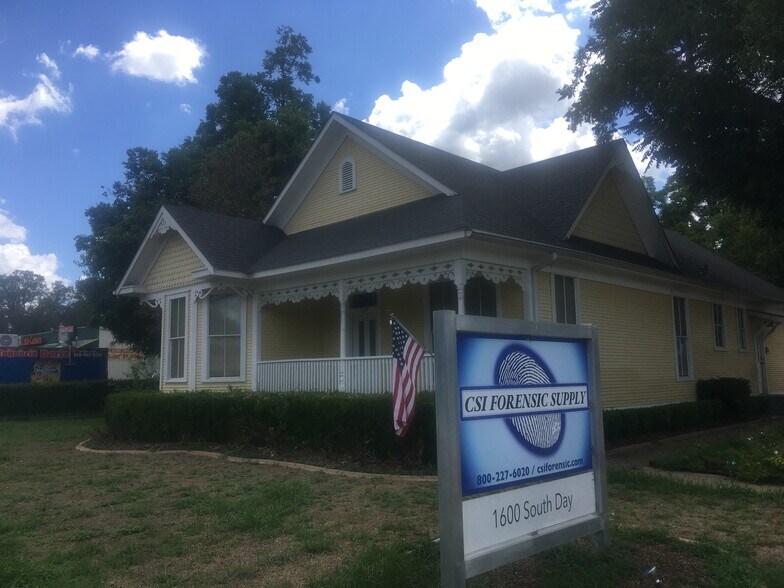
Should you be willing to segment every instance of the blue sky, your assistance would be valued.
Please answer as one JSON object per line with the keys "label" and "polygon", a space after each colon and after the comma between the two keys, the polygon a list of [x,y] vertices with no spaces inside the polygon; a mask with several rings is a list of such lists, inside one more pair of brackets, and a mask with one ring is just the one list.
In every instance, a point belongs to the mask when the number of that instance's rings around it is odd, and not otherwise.
{"label": "blue sky", "polygon": [[266,49],[274,48],[277,25],[289,25],[306,36],[313,48],[311,62],[322,83],[310,88],[316,97],[346,114],[503,169],[593,144],[589,128],[568,132],[562,116],[567,104],[558,101],[553,91],[568,79],[572,57],[588,26],[588,1],[502,0],[288,1],[155,1],[113,2],[90,0],[76,2],[7,0],[0,5],[0,274],[27,268],[52,279],[78,280],[82,272],[73,242],[75,235],[90,232],[83,211],[101,200],[105,188],[121,178],[126,149],[139,146],[165,151],[193,134],[222,75],[230,71],[258,72]]}

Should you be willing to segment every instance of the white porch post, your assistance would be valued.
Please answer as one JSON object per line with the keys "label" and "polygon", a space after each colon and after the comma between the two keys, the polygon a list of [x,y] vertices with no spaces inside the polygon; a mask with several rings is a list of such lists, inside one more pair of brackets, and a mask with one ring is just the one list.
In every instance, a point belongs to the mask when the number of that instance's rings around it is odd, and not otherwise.
{"label": "white porch post", "polygon": [[338,386],[339,391],[346,391],[346,379],[345,359],[347,356],[347,297],[345,285],[343,280],[341,280],[339,286],[338,298],[340,307],[340,359]]}
{"label": "white porch post", "polygon": [[261,314],[262,306],[260,302],[257,293],[253,291],[252,308],[253,317],[252,320],[252,327],[253,333],[251,358],[253,358],[251,388],[254,392],[259,389],[259,380],[258,365],[261,360]]}
{"label": "white porch post", "polygon": [[457,296],[458,314],[463,315],[465,314],[465,286],[466,282],[465,271],[465,260],[459,259],[454,262],[454,281],[457,291]]}
{"label": "white porch post", "polygon": [[191,319],[189,324],[190,330],[189,336],[188,363],[188,380],[187,384],[190,391],[196,391],[197,371],[196,367],[197,345],[198,313],[198,300],[199,298],[195,289],[190,290],[191,306]]}
{"label": "white porch post", "polygon": [[523,307],[524,319],[530,321],[537,321],[535,300],[536,292],[535,287],[536,285],[534,271],[530,270],[526,270],[526,277],[520,280],[519,283],[523,296]]}

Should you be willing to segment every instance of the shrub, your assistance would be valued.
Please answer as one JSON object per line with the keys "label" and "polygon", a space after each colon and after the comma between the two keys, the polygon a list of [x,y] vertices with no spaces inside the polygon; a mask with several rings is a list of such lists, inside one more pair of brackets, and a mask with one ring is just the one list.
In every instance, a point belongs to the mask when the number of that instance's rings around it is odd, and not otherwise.
{"label": "shrub", "polygon": [[724,418],[725,413],[723,405],[719,400],[703,400],[699,401],[640,408],[605,410],[603,415],[605,439],[610,442],[631,439],[648,435],[673,433],[690,429],[694,429],[721,422]]}
{"label": "shrub", "polygon": [[722,378],[713,378],[706,380],[698,380],[696,386],[697,400],[718,400],[724,403],[729,415],[736,418],[748,412],[750,407],[749,402],[751,394],[751,389],[749,380],[742,378],[733,378],[726,377]]}
{"label": "shrub", "polygon": [[22,416],[68,414],[100,414],[103,410],[106,397],[117,389],[117,385],[112,381],[92,381],[88,382],[68,382],[53,384],[6,384],[0,385],[0,416]]}
{"label": "shrub", "polygon": [[350,454],[356,457],[434,465],[436,457],[435,402],[433,393],[419,393],[413,424],[403,440],[395,436],[392,424],[392,395],[356,395],[341,393],[282,393],[210,392],[156,394],[128,392],[111,396],[107,401],[105,414],[109,436],[114,439],[147,442],[188,442],[221,443],[275,448],[304,449]]}

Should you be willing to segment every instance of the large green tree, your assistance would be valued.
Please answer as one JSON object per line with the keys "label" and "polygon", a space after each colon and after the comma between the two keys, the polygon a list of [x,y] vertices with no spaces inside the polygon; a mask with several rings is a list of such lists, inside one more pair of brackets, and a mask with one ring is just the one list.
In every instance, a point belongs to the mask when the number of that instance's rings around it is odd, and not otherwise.
{"label": "large green tree", "polygon": [[573,129],[584,122],[592,125],[596,138],[605,141],[618,132],[638,138],[645,153],[656,162],[676,166],[679,184],[712,200],[733,202],[744,208],[760,212],[765,220],[778,219],[784,210],[784,111],[781,98],[784,91],[784,3],[779,0],[658,0],[601,0],[594,5],[589,40],[578,50],[573,81],[560,90],[561,98],[574,99],[566,115]]}
{"label": "large green tree", "polygon": [[87,319],[84,306],[78,299],[74,287],[59,281],[54,282],[51,286],[47,286],[44,277],[29,270],[18,270],[0,276],[0,333],[30,334],[55,329],[61,324],[80,325]]}
{"label": "large green tree", "polygon": [[207,106],[204,118],[193,135],[164,154],[140,147],[129,150],[124,164],[125,177],[104,193],[105,200],[86,210],[91,233],[75,237],[87,278],[79,282],[79,291],[94,311],[92,323],[109,328],[118,339],[132,344],[146,353],[156,353],[160,346],[159,319],[155,312],[133,299],[115,297],[113,292],[123,276],[160,206],[165,203],[181,204],[207,211],[261,220],[330,114],[327,105],[314,99],[304,88],[320,80],[313,74],[309,59],[312,49],[305,38],[288,27],[279,27],[276,48],[265,52],[261,71],[254,74],[230,72],[222,77],[216,91],[217,101]]}

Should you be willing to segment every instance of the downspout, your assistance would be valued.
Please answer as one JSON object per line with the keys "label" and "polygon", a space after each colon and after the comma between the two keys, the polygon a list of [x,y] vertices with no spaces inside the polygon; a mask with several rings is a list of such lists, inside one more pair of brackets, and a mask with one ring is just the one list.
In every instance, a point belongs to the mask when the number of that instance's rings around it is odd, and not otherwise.
{"label": "downspout", "polygon": [[526,309],[527,313],[530,309],[530,320],[535,321],[539,321],[539,308],[538,289],[537,272],[546,267],[551,266],[556,262],[558,255],[556,252],[551,252],[547,258],[529,268],[529,276],[530,290],[529,303]]}

